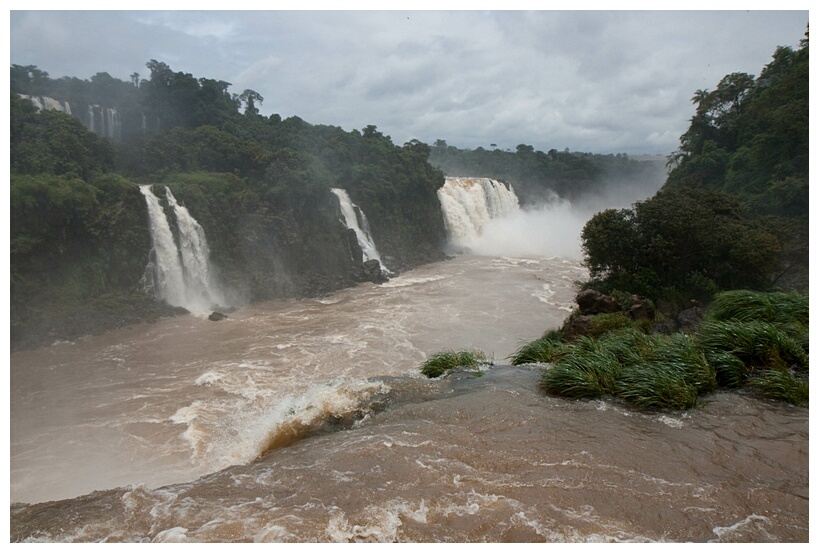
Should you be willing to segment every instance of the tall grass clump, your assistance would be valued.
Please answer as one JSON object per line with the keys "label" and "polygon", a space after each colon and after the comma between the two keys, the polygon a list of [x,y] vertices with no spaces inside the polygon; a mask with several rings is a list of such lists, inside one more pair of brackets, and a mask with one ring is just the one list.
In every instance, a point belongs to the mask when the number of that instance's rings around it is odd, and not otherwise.
{"label": "tall grass clump", "polygon": [[477,366],[479,362],[487,360],[485,354],[478,350],[464,350],[458,351],[446,350],[431,355],[420,367],[420,372],[429,378],[434,378],[439,377],[449,372],[458,367],[473,367]]}
{"label": "tall grass clump", "polygon": [[750,387],[765,397],[799,406],[807,405],[809,398],[809,387],[807,378],[786,370],[766,369],[757,372],[749,381]]}
{"label": "tall grass clump", "polygon": [[569,345],[562,341],[557,332],[551,332],[538,339],[523,345],[516,352],[510,356],[510,361],[512,365],[519,365],[527,363],[554,363],[567,354],[570,349]]}
{"label": "tall grass clump", "polygon": [[720,293],[716,295],[708,313],[709,318],[713,320],[726,321],[730,320],[744,322],[754,321],[771,323],[782,326],[800,325],[806,327],[809,323],[809,306],[808,295],[796,292],[787,292],[765,293],[742,290],[734,290]]}
{"label": "tall grass clump", "polygon": [[614,390],[621,366],[616,356],[604,346],[595,340],[587,337],[581,337],[572,346],[569,352],[563,357],[550,369],[544,372],[541,378],[541,386],[546,392],[565,397],[577,399],[584,398],[596,398],[612,394]]}
{"label": "tall grass clump", "polygon": [[804,346],[805,342],[803,337],[795,337],[790,333],[771,323],[756,321],[743,322],[733,320],[729,321],[709,320],[702,323],[696,335],[697,343],[706,351],[719,351],[731,353],[740,359],[750,368],[774,367],[782,369],[792,366],[800,370],[808,370],[808,356]]}
{"label": "tall grass clump", "polygon": [[689,409],[695,405],[699,394],[696,386],[690,382],[691,376],[689,367],[683,363],[672,361],[656,361],[637,364],[623,368],[617,384],[616,395],[621,398],[639,407],[648,408]]}

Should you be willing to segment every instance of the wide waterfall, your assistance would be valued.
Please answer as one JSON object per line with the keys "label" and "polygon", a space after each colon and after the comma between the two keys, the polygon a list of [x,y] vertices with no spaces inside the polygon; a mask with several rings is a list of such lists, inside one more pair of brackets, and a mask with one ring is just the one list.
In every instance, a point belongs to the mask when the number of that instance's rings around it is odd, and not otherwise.
{"label": "wide waterfall", "polygon": [[213,276],[209,258],[210,253],[204,231],[184,206],[179,205],[170,190],[165,187],[167,201],[173,211],[177,229],[176,238],[160,201],[153,193],[150,185],[142,185],[140,189],[147,202],[152,243],[152,258],[146,268],[147,280],[152,281],[154,292],[157,298],[165,301],[171,305],[183,307],[194,313],[204,313],[227,303]]}
{"label": "wide waterfall", "polygon": [[444,186],[437,192],[441,205],[450,242],[455,246],[471,248],[484,232],[485,227],[490,220],[513,216],[519,212],[518,198],[510,186],[493,179],[485,178],[461,178],[447,177]]}
{"label": "wide waterfall", "polygon": [[332,188],[331,191],[338,197],[341,211],[348,228],[354,230],[359,244],[363,253],[363,261],[368,261],[373,259],[378,260],[385,271],[389,271],[381,260],[373,238],[365,215],[359,206],[353,204],[348,194],[345,189]]}
{"label": "wide waterfall", "polygon": [[511,185],[490,178],[463,178],[447,177],[444,186],[437,191],[450,244],[456,250],[482,255],[523,256],[533,255],[546,257],[557,256],[581,259],[580,235],[584,224],[592,214],[588,211],[577,209],[569,202],[554,195],[542,204],[520,209],[518,199]]}
{"label": "wide waterfall", "polygon": [[47,110],[54,110],[63,112],[72,116],[71,108],[68,102],[63,102],[50,97],[25,95],[26,94],[19,94],[19,97],[30,100],[38,111]]}

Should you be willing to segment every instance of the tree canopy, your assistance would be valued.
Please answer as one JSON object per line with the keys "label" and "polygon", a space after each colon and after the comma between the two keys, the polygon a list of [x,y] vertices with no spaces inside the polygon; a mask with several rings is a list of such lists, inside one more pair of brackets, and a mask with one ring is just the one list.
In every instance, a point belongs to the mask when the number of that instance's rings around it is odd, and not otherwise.
{"label": "tree canopy", "polygon": [[732,73],[721,80],[714,91],[698,90],[692,99],[696,107],[689,129],[681,136],[679,150],[668,159],[671,170],[665,185],[655,196],[628,210],[608,210],[594,216],[584,228],[582,236],[585,259],[597,288],[641,293],[655,298],[675,299],[694,298],[707,299],[717,291],[741,287],[762,290],[775,286],[807,288],[808,257],[808,39],[804,39],[797,52],[780,46],[758,78],[742,73]]}

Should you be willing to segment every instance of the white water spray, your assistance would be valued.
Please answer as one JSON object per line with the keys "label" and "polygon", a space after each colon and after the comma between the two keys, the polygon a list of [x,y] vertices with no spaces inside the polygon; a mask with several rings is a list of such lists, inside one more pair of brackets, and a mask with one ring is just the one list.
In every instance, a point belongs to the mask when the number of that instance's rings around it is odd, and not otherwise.
{"label": "white water spray", "polygon": [[183,307],[194,313],[205,313],[217,306],[225,306],[226,302],[213,277],[209,259],[210,253],[204,231],[184,206],[179,205],[170,190],[166,187],[166,198],[174,211],[178,234],[178,244],[175,238],[165,213],[158,199],[151,190],[151,185],[144,185],[139,187],[147,202],[154,258],[149,264],[145,271],[153,276],[156,297],[165,301],[171,305]]}
{"label": "white water spray", "polygon": [[345,189],[332,188],[331,191],[338,197],[341,211],[347,227],[355,231],[357,239],[363,253],[363,261],[374,259],[379,261],[383,270],[389,272],[381,259],[373,238],[365,215],[359,206],[353,204],[348,194]]}
{"label": "white water spray", "polygon": [[456,248],[482,255],[524,256],[528,255],[568,257],[578,259],[582,258],[579,237],[588,215],[575,212],[569,202],[555,196],[547,203],[534,209],[521,209],[516,195],[511,186],[489,178],[458,178],[448,177],[438,192],[450,244]]}
{"label": "white water spray", "polygon": [[450,241],[455,246],[471,248],[483,233],[485,225],[491,220],[511,216],[519,212],[518,199],[511,187],[493,179],[481,178],[453,178],[447,177],[443,187],[437,191]]}

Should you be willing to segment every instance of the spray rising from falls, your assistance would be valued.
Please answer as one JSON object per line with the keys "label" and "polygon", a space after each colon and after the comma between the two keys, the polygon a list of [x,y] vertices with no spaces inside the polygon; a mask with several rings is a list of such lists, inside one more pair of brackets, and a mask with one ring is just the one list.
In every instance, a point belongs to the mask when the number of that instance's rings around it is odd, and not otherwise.
{"label": "spray rising from falls", "polygon": [[160,201],[153,193],[150,185],[142,185],[140,189],[147,203],[152,244],[152,256],[145,273],[146,277],[158,299],[164,300],[171,305],[183,307],[194,313],[203,313],[227,304],[213,277],[209,259],[210,253],[204,231],[184,206],[179,205],[169,188],[165,188],[167,201],[173,211],[177,229],[176,239]]}
{"label": "spray rising from falls", "polygon": [[576,212],[569,202],[555,196],[548,202],[535,208],[521,209],[512,186],[493,179],[483,178],[461,178],[447,177],[444,186],[437,191],[450,244],[456,249],[482,255],[521,256],[557,256],[581,259],[579,236],[589,215]]}
{"label": "spray rising from falls", "polygon": [[450,241],[454,246],[471,247],[483,233],[485,225],[492,219],[511,216],[519,211],[518,199],[511,187],[493,179],[481,178],[451,178],[447,177],[443,187],[437,191]]}
{"label": "spray rising from falls", "polygon": [[363,261],[368,261],[373,259],[378,260],[384,270],[389,271],[381,260],[373,238],[365,215],[359,206],[353,204],[348,194],[345,189],[332,188],[331,191],[338,197],[341,211],[345,221],[347,228],[354,230],[357,238],[358,243],[362,250],[363,254]]}

